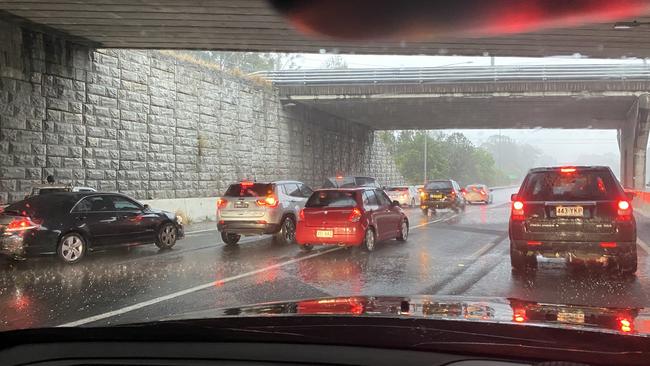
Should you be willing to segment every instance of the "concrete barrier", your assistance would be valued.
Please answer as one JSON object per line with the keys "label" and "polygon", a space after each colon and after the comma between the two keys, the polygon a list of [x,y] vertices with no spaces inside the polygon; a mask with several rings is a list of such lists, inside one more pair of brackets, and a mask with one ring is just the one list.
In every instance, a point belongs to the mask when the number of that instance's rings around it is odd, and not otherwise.
{"label": "concrete barrier", "polygon": [[206,197],[204,198],[187,198],[165,199],[141,200],[140,202],[144,204],[148,204],[151,208],[160,209],[177,213],[184,215],[186,220],[193,222],[214,221],[216,220],[216,204],[218,197]]}

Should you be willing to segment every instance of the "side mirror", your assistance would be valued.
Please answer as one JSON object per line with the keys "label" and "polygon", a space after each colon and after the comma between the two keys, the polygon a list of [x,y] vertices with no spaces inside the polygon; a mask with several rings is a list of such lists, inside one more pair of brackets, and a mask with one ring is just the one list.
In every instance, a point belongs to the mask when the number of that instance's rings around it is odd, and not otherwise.
{"label": "side mirror", "polygon": [[628,191],[624,193],[626,194],[626,195],[629,200],[633,200],[636,196],[635,192]]}
{"label": "side mirror", "polygon": [[512,194],[511,197],[511,201],[513,201],[513,202],[517,200],[517,194]]}
{"label": "side mirror", "polygon": [[401,206],[400,205],[399,201],[395,200],[393,201],[392,202],[392,206],[397,207]]}
{"label": "side mirror", "polygon": [[143,210],[149,210],[150,208],[149,204],[144,204],[143,206]]}

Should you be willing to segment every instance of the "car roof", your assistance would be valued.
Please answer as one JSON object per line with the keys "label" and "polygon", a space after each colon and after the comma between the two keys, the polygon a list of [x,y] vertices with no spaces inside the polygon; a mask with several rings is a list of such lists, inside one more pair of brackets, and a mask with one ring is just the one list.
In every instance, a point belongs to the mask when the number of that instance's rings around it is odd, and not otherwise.
{"label": "car roof", "polygon": [[533,168],[528,172],[541,172],[556,171],[563,168],[575,168],[575,169],[584,171],[585,170],[612,170],[607,166],[550,166],[548,167],[541,167]]}
{"label": "car roof", "polygon": [[357,191],[370,190],[379,189],[375,187],[369,187],[365,186],[367,187],[355,187],[335,188],[336,187],[328,188],[322,188],[315,190],[318,191]]}
{"label": "car roof", "polygon": [[282,184],[291,183],[304,184],[304,183],[300,181],[290,180],[280,180],[271,182],[273,184]]}
{"label": "car roof", "polygon": [[376,178],[374,177],[359,175],[348,175],[344,176],[333,176],[326,178],[329,179],[338,179],[355,178],[363,178],[372,179],[376,180]]}

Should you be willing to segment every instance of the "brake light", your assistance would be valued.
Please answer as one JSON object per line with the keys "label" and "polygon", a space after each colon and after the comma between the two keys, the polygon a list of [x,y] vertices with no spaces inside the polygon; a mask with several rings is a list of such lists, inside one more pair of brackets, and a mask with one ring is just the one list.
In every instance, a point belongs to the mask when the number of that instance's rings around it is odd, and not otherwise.
{"label": "brake light", "polygon": [[625,318],[623,318],[619,320],[619,327],[622,332],[631,332],[632,330],[632,325],[631,321]]}
{"label": "brake light", "polygon": [[304,209],[301,209],[299,212],[299,220],[301,221],[305,220],[305,216]]}
{"label": "brake light", "polygon": [[486,195],[486,192],[483,190],[481,190],[480,193],[482,196]]}
{"label": "brake light", "polygon": [[426,196],[426,192],[422,191],[420,193],[421,198],[425,198]]}
{"label": "brake light", "polygon": [[512,209],[511,216],[513,220],[523,220],[525,219],[524,212],[524,203],[521,201],[514,201],[512,205]]}
{"label": "brake light", "polygon": [[361,218],[362,214],[361,209],[354,207],[348,218],[348,221],[351,222],[359,222]]}
{"label": "brake light", "polygon": [[225,208],[228,202],[226,199],[220,198],[217,201],[217,208],[220,209]]}
{"label": "brake light", "polygon": [[617,243],[613,242],[601,242],[600,245],[603,248],[615,248],[617,247]]}
{"label": "brake light", "polygon": [[258,206],[264,206],[268,207],[273,208],[278,206],[279,202],[275,195],[271,194],[264,198],[258,199],[256,202]]}
{"label": "brake light", "polygon": [[517,322],[518,323],[522,323],[526,321],[527,319],[526,314],[526,310],[524,309],[513,309],[513,321]]}
{"label": "brake light", "polygon": [[542,244],[542,242],[540,241],[528,241],[527,244],[529,246],[541,246]]}
{"label": "brake light", "polygon": [[618,218],[620,219],[627,220],[631,219],[632,215],[632,209],[631,205],[628,201],[622,200],[620,201],[619,201],[617,205],[618,211],[617,210]]}
{"label": "brake light", "polygon": [[6,226],[5,232],[19,232],[39,227],[39,225],[34,222],[28,217],[23,217],[21,218],[17,218],[8,223],[7,228]]}
{"label": "brake light", "polygon": [[244,181],[240,183],[242,187],[248,187],[253,186],[254,182],[248,181]]}
{"label": "brake light", "polygon": [[574,167],[563,167],[565,168],[561,168],[560,171],[562,173],[572,173],[576,172],[576,168]]}
{"label": "brake light", "polygon": [[629,202],[625,201],[619,201],[618,204],[618,208],[621,210],[625,210],[629,209],[630,205]]}

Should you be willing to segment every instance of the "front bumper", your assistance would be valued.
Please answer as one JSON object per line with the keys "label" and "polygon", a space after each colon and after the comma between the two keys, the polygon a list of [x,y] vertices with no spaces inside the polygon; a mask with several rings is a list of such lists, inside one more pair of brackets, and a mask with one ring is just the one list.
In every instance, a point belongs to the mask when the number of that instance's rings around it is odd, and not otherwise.
{"label": "front bumper", "polygon": [[13,257],[25,257],[25,244],[23,236],[16,234],[12,235],[4,235],[0,236],[0,255],[3,255]]}
{"label": "front bumper", "polygon": [[176,224],[177,234],[177,238],[180,239],[184,238],[185,236],[184,228],[183,225],[177,222]]}
{"label": "front bumper", "polygon": [[238,234],[245,235],[252,235],[273,234],[277,233],[280,229],[280,224],[266,223],[261,223],[258,221],[223,221],[223,220],[217,223],[217,228],[219,232],[225,232]]}

